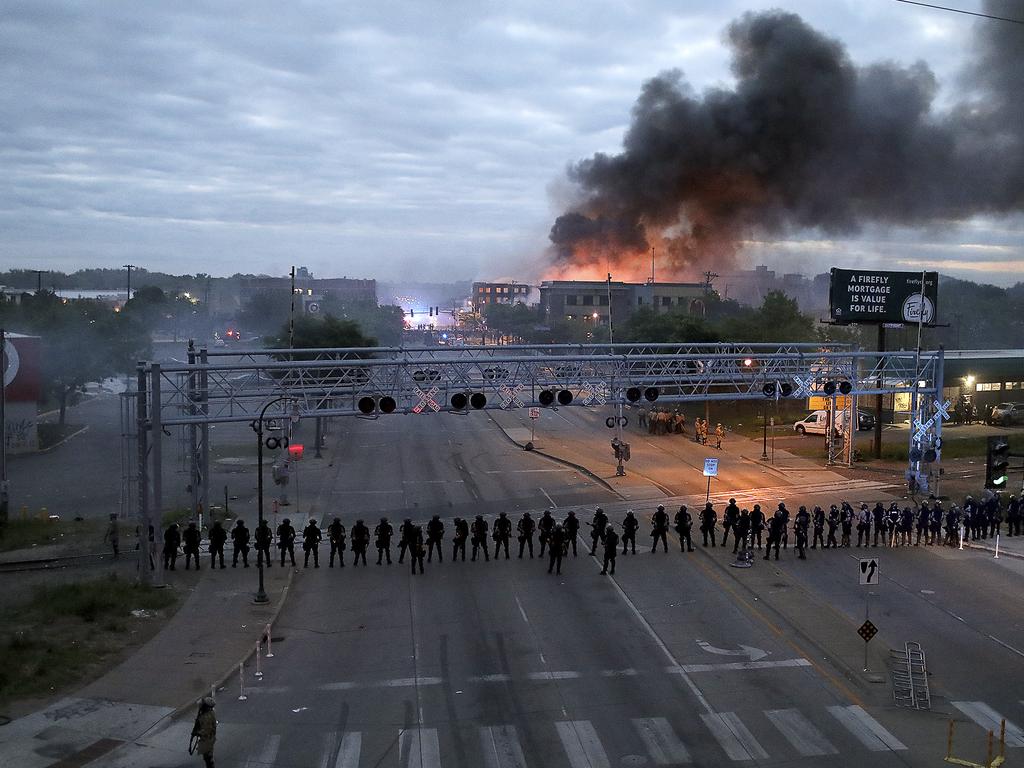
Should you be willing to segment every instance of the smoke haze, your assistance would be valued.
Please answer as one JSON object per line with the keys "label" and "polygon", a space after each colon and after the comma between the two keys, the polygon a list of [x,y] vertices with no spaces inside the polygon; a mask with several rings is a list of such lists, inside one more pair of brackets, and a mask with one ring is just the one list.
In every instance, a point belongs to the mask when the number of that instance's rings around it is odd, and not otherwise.
{"label": "smoke haze", "polygon": [[[550,233],[556,271],[609,266],[620,275],[646,273],[652,247],[656,248],[659,271],[690,278],[705,267],[728,268],[736,261],[740,240],[808,228],[832,235],[856,233],[865,224],[925,225],[961,220],[980,214],[1007,214],[1024,210],[1024,82],[1021,72],[1024,25],[986,20],[976,22],[977,55],[962,77],[962,94],[950,109],[936,107],[937,79],[923,61],[904,66],[887,60],[860,67],[851,61],[841,43],[813,29],[795,14],[772,11],[746,14],[728,26],[724,36],[731,49],[735,86],[694,94],[678,70],[663,73],[644,83],[619,155],[596,154],[569,167],[569,177],[578,187],[579,201],[555,221]],[[1007,10],[988,0],[986,10],[1005,15]]]}

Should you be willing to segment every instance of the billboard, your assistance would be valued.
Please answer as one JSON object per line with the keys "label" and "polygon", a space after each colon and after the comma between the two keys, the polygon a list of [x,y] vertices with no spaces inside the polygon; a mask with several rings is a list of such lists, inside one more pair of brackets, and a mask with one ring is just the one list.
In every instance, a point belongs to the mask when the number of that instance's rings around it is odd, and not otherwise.
{"label": "billboard", "polygon": [[924,294],[922,303],[921,288],[922,272],[898,272],[874,270],[850,270],[833,268],[831,272],[830,289],[830,316],[833,322],[841,324],[860,323],[901,323],[917,325],[920,320],[925,325],[935,325],[937,321],[938,272],[924,272]]}
{"label": "billboard", "polygon": [[3,380],[7,402],[27,402],[36,403],[40,398],[41,387],[39,351],[39,337],[7,332],[5,336],[5,343],[2,355]]}

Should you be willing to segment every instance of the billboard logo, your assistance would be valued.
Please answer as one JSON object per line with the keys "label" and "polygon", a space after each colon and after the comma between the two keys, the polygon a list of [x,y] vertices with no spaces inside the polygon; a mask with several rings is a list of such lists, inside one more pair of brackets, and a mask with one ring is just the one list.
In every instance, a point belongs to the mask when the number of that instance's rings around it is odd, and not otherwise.
{"label": "billboard logo", "polygon": [[923,297],[923,318],[921,317],[922,313],[922,298],[921,294],[914,294],[907,297],[904,302],[902,308],[902,314],[904,321],[912,323],[920,323],[929,324],[933,322],[935,315],[933,302],[927,295]]}
{"label": "billboard logo", "polygon": [[5,388],[11,384],[17,376],[20,366],[20,357],[18,351],[13,342],[9,339],[5,339],[5,342],[2,356],[3,376],[3,387]]}

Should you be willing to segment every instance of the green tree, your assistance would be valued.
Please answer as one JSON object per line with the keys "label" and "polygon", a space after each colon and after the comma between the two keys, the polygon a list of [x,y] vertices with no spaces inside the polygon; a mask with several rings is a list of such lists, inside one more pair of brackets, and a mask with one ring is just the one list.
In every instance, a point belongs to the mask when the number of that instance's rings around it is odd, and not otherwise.
{"label": "green tree", "polygon": [[[358,323],[352,320],[343,320],[329,314],[321,317],[308,315],[297,317],[294,324],[293,348],[298,349],[321,348],[360,348],[377,346],[377,340],[364,334]],[[289,324],[285,323],[280,329],[277,336],[269,337],[265,340],[269,346],[284,348],[288,347],[289,333]],[[309,359],[313,356],[303,356],[295,355],[295,359]]]}

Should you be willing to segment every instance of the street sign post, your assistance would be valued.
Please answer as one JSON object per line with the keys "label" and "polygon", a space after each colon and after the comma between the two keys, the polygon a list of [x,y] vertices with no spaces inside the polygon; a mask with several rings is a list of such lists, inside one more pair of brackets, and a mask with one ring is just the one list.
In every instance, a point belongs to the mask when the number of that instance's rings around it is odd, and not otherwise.
{"label": "street sign post", "polygon": [[859,585],[876,586],[879,584],[879,570],[877,558],[860,559],[859,580]]}
{"label": "street sign post", "polygon": [[535,420],[540,418],[540,408],[536,407],[531,407],[529,410],[529,419]]}
{"label": "street sign post", "polygon": [[711,477],[718,477],[718,458],[704,458],[704,464],[703,475],[708,478],[707,483],[706,504],[709,500],[710,496],[710,491]]}
{"label": "street sign post", "polygon": [[[878,586],[880,582],[879,572],[880,572],[878,558],[862,558],[859,562],[858,578],[860,585],[869,586]],[[863,671],[868,672],[868,658],[867,645],[878,631],[869,618],[869,599],[871,593],[869,589],[865,594],[865,620],[857,632],[865,640],[864,661]]]}
{"label": "street sign post", "polygon": [[536,420],[540,418],[540,408],[536,407],[531,407],[529,410],[529,417],[531,421],[531,443],[533,443],[535,438],[535,426]]}
{"label": "street sign post", "polygon": [[865,620],[865,622],[858,628],[857,632],[863,639],[866,645],[877,633],[879,629],[869,620]]}

